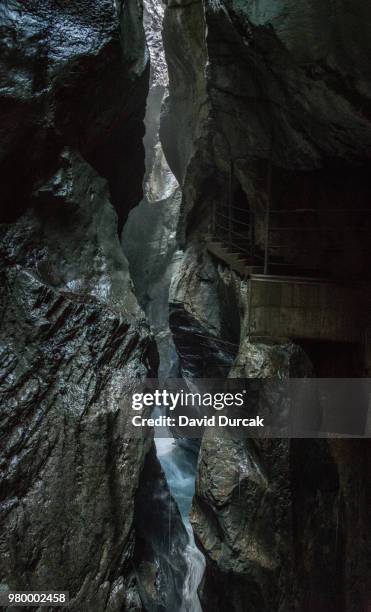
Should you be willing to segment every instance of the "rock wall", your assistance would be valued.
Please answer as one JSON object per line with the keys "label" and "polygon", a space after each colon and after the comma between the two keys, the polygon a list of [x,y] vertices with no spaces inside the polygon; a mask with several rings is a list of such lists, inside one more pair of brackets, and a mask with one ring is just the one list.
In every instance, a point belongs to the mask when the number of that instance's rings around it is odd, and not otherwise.
{"label": "rock wall", "polygon": [[[191,518],[196,540],[206,558],[206,571],[199,590],[203,611],[231,609],[236,612],[300,611],[353,612],[365,609],[370,586],[370,560],[367,480],[370,472],[370,443],[364,440],[235,440],[224,433],[218,438],[213,430],[206,432],[201,442],[196,489]],[[170,323],[183,372],[186,377],[221,377],[225,375],[248,378],[300,377],[313,375],[313,364],[302,348],[291,342],[251,343],[246,333],[247,303],[246,284],[234,273],[214,263],[199,245],[197,251],[192,243],[186,252],[184,261],[173,281]],[[276,411],[278,399],[276,391],[265,398],[264,410]],[[240,327],[240,343],[235,339]]]}
{"label": "rock wall", "polygon": [[[127,263],[118,240],[118,227],[141,196],[144,167],[143,122],[149,74],[140,3],[101,0],[26,2],[13,0],[0,7],[1,49],[0,130],[2,142],[0,160],[1,196],[1,331],[0,338],[1,414],[0,504],[1,542],[0,582],[3,590],[69,590],[72,610],[109,611],[133,609],[158,609],[170,608],[174,593],[181,590],[181,567],[175,579],[150,543],[157,528],[143,524],[144,506],[156,500],[157,514],[168,513],[170,498],[152,451],[152,438],[131,431],[129,393],[147,374],[154,375],[159,360],[152,336],[134,294]],[[174,509],[174,526],[182,522]],[[147,543],[144,564],[143,537]],[[152,582],[157,567],[157,584]]]}
{"label": "rock wall", "polygon": [[[170,95],[167,112],[162,124],[162,137],[167,158],[183,189],[183,217],[188,218],[187,231],[208,225],[213,204],[227,202],[229,195],[231,162],[234,170],[234,195],[240,191],[253,210],[263,216],[268,200],[273,208],[292,209],[300,202],[303,208],[313,205],[321,210],[342,208],[342,218],[336,212],[327,223],[337,228],[337,235],[323,252],[320,247],[321,233],[291,232],[286,238],[292,249],[284,253],[288,263],[305,264],[310,252],[310,265],[319,267],[324,274],[360,277],[368,272],[370,260],[364,228],[369,219],[369,214],[358,231],[345,231],[352,223],[349,208],[369,209],[370,192],[367,177],[371,134],[369,118],[370,105],[368,55],[369,42],[363,26],[371,21],[369,11],[359,0],[351,9],[344,3],[336,3],[335,15],[321,3],[311,3],[311,9],[297,7],[297,3],[274,2],[274,9],[259,9],[260,3],[219,2],[169,3],[165,19],[164,39],[170,70]],[[256,226],[257,250],[264,251],[264,229]],[[356,69],[352,72],[353,54],[357,55]],[[309,37],[310,41],[304,55],[303,48]],[[363,23],[358,33],[355,23]],[[343,244],[347,244],[346,254],[342,253]]]}
{"label": "rock wall", "polygon": [[[264,211],[270,198],[281,205],[286,197],[293,203],[306,206],[312,197],[319,207],[353,207],[355,202],[369,210],[369,189],[367,179],[371,133],[370,106],[369,41],[366,33],[371,21],[371,11],[361,1],[328,3],[208,1],[200,2],[169,2],[166,10],[164,36],[170,78],[169,97],[160,132],[168,162],[180,182],[183,195],[181,217],[184,221],[185,260],[173,283],[172,330],[185,369],[191,373],[213,356],[227,371],[236,356],[231,376],[264,377],[312,374],[312,364],[302,349],[289,342],[251,343],[245,332],[248,300],[245,283],[207,253],[204,237],[209,228],[213,204],[228,199],[230,166],[233,161],[236,184],[256,211]],[[200,595],[204,611],[232,609],[236,612],[300,611],[357,612],[364,609],[370,593],[368,494],[365,486],[370,474],[370,444],[366,441],[280,440],[258,443],[219,439],[207,434],[202,441],[198,469],[197,488],[192,517],[197,540],[208,561]],[[327,273],[354,279],[362,277],[370,268],[366,253],[344,260],[335,256],[318,262]],[[320,251],[314,241],[302,242],[291,254],[293,260],[308,248],[315,259]],[[231,355],[221,354],[226,341],[236,345]],[[365,246],[368,239],[358,236],[355,241]]]}
{"label": "rock wall", "polygon": [[122,222],[130,209],[140,199],[143,158],[142,137],[144,132],[143,123],[149,66],[142,23],[142,9],[139,3],[132,1],[128,3],[86,0],[80,3],[50,0],[44,2],[15,0],[1,6],[2,85],[0,101],[2,117],[0,127],[2,145],[0,173],[3,190],[1,220],[13,220],[32,203],[32,193],[58,166],[58,154],[67,145],[78,151],[109,182],[111,198]]}
{"label": "rock wall", "polygon": [[162,27],[164,15],[164,5],[156,0],[145,0],[144,25],[151,61],[150,85],[145,118],[146,133],[144,139],[146,170],[143,182],[143,199],[131,212],[122,234],[122,246],[130,264],[130,270],[139,302],[146,313],[155,336],[160,355],[160,378],[165,380],[168,375],[178,376],[176,353],[169,328],[169,291],[171,279],[181,257],[179,250],[178,229],[179,215],[182,195],[178,182],[168,165],[159,136],[161,110],[167,93],[168,81],[168,73],[162,38]]}
{"label": "rock wall", "polygon": [[233,273],[220,267],[218,268],[196,240],[188,244],[178,268],[174,271],[169,296],[169,322],[179,357],[181,373],[186,378],[201,378],[226,377],[237,355],[239,342],[241,306],[239,296],[240,283]]}

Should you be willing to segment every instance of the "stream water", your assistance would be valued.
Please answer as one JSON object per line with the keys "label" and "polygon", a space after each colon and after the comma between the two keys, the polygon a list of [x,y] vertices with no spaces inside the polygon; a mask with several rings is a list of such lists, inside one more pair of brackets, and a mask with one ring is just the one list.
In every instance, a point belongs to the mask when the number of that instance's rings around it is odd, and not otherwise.
{"label": "stream water", "polygon": [[187,573],[183,588],[183,600],[180,612],[201,612],[202,610],[197,593],[197,589],[204,573],[205,563],[204,557],[195,544],[193,532],[189,519],[189,515],[195,488],[195,478],[197,462],[197,449],[192,440],[175,440],[171,438],[161,438],[157,437],[155,441],[158,457],[165,474],[170,491],[179,508],[189,539],[185,554],[187,565]]}
{"label": "stream water", "polygon": [[[143,183],[143,201],[131,211],[123,231],[122,245],[129,262],[131,275],[134,283],[138,300],[146,314],[157,342],[160,359],[159,378],[162,385],[168,377],[179,376],[178,356],[169,327],[169,290],[177,265],[177,259],[183,255],[178,251],[177,236],[181,197],[181,189],[165,158],[159,136],[161,105],[167,93],[168,80],[167,67],[162,38],[162,24],[164,16],[164,5],[161,0],[144,0],[144,25],[151,62],[151,74],[145,121],[146,131],[144,139],[146,171]],[[179,509],[188,537],[188,544],[185,550],[179,550],[179,555],[184,555],[187,569],[183,587],[181,609],[168,612],[202,612],[197,590],[204,572],[205,560],[195,542],[189,516],[195,489],[195,481],[197,468],[198,446],[193,440],[172,439],[170,431],[157,429],[155,435],[157,454],[166,478],[171,494]]]}

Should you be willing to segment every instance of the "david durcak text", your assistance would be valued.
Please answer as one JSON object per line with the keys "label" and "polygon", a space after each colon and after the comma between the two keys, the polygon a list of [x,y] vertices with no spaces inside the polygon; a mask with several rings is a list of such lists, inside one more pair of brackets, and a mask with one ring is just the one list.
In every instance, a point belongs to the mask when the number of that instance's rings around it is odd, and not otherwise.
{"label": "david durcak text", "polygon": [[228,417],[224,415],[214,415],[210,417],[191,418],[184,415],[178,415],[177,417],[161,416],[154,418],[144,418],[139,415],[137,415],[132,418],[133,425],[137,427],[143,427],[147,426],[152,427],[220,427],[264,427],[264,418],[257,416],[253,418],[238,418]]}

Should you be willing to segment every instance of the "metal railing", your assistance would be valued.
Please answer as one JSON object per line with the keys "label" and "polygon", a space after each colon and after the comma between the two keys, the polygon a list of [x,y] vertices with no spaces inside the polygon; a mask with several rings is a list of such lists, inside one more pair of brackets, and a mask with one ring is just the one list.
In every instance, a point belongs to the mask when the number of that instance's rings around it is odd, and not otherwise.
{"label": "metal railing", "polygon": [[[294,270],[298,268],[297,262],[291,261],[289,255],[297,251],[303,260],[307,253],[309,265],[315,239],[311,239],[311,234],[318,237],[316,247],[327,254],[343,251],[347,253],[356,252],[371,253],[371,209],[346,209],[334,208],[318,209],[314,208],[282,209],[269,209],[258,215],[265,226],[265,240],[264,244],[257,245],[255,239],[255,227],[257,215],[250,207],[243,208],[234,204],[231,199],[224,203],[215,203],[212,216],[211,231],[213,236],[231,251],[239,253],[246,261],[246,265],[262,265],[266,275],[271,270],[279,268]],[[353,246],[346,239],[350,233],[354,232],[353,241],[355,236],[365,236],[370,235],[370,241],[362,240]],[[307,218],[305,223],[299,224],[300,215],[315,214],[315,218],[310,223]],[[335,218],[342,214],[347,216],[348,225],[339,225]],[[329,215],[334,219],[331,226],[325,215]],[[303,245],[298,246],[301,235]],[[280,224],[280,220],[284,217],[284,224]],[[294,233],[295,237],[291,236],[290,232]]]}

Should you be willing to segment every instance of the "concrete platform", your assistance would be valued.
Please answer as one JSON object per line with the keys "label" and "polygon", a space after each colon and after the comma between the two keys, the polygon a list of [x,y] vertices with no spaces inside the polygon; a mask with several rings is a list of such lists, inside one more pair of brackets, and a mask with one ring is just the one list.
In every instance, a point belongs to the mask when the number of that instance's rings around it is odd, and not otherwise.
{"label": "concrete platform", "polygon": [[252,275],[249,280],[249,334],[251,338],[258,337],[284,338],[356,343],[364,343],[367,328],[370,323],[371,311],[371,289],[369,285],[344,285],[327,280],[295,277]]}

